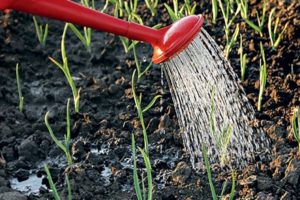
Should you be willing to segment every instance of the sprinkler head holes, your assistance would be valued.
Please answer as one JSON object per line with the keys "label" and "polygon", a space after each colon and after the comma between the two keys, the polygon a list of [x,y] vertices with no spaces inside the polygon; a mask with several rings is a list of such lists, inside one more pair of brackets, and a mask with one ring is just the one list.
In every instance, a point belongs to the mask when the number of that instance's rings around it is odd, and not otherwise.
{"label": "sprinkler head holes", "polygon": [[157,64],[168,60],[175,56],[185,49],[193,40],[197,36],[201,29],[204,19],[203,15],[194,15],[192,16],[188,16],[183,18],[171,25],[167,27],[160,29],[159,31],[161,34],[160,40],[156,44],[152,44],[154,51],[152,59],[153,63]]}

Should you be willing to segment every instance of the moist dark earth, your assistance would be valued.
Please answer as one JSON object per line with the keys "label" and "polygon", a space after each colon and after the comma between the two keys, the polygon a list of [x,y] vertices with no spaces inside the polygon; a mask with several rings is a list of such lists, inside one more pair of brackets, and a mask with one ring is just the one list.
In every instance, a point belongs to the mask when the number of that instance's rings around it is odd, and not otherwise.
{"label": "moist dark earth", "polygon": [[[36,38],[31,16],[12,11],[9,15],[0,15],[0,182],[0,200],[21,200],[52,199],[45,176],[43,165],[47,163],[61,195],[66,198],[66,187],[64,183],[64,173],[69,175],[72,188],[73,199],[136,199],[133,187],[131,151],[131,133],[135,134],[138,147],[143,145],[142,133],[135,108],[130,83],[132,73],[135,68],[133,55],[125,53],[118,37],[105,33],[93,31],[92,53],[88,53],[82,44],[69,29],[67,36],[66,46],[70,69],[77,86],[81,88],[80,113],[76,114],[71,107],[72,141],[71,148],[75,163],[66,169],[67,164],[61,151],[53,142],[44,123],[45,112],[50,111],[49,119],[55,134],[62,139],[66,129],[65,116],[67,99],[73,96],[63,73],[47,59],[50,56],[60,61],[60,43],[64,22],[49,21],[49,34],[46,47],[42,47]],[[241,19],[237,18],[244,40],[244,51],[248,56],[246,80],[241,83],[251,104],[255,107],[258,99],[259,61],[259,40],[265,45],[268,66],[267,85],[263,100],[262,112],[256,114],[258,123],[271,140],[270,160],[257,158],[248,167],[238,171],[235,199],[276,199],[289,200],[300,199],[300,156],[297,143],[293,137],[290,123],[293,109],[300,104],[300,15],[300,3],[296,0],[272,0],[267,3],[267,13],[275,6],[282,26],[289,21],[289,26],[277,51],[271,49],[266,27],[262,39],[250,28]],[[142,92],[145,105],[158,93],[164,96],[145,116],[145,122],[148,129],[150,148],[150,157],[154,182],[154,199],[211,199],[207,177],[205,171],[196,171],[191,166],[188,155],[184,148],[183,142],[166,80],[161,81],[161,70],[159,65],[154,65],[137,86],[137,91]],[[221,13],[216,25],[211,23],[212,14],[210,1],[198,1],[197,13],[205,15],[204,28],[210,33],[222,48],[225,43]],[[163,24],[164,26],[171,23],[163,3],[159,5],[158,14],[155,18],[151,16],[144,3],[140,3],[139,12],[147,25]],[[24,112],[18,112],[18,96],[15,72],[16,63],[20,63],[20,73],[24,98]],[[213,176],[218,193],[225,179],[229,181],[225,194],[230,192],[230,173],[214,171]],[[141,44],[138,48],[139,57],[145,67],[150,60],[152,52],[149,45]],[[240,74],[239,57],[236,46],[229,58],[236,73]],[[262,6],[260,1],[250,0],[249,12],[253,20]],[[14,188],[27,181],[31,189],[20,192]],[[139,157],[138,166],[140,170],[145,166]]]}

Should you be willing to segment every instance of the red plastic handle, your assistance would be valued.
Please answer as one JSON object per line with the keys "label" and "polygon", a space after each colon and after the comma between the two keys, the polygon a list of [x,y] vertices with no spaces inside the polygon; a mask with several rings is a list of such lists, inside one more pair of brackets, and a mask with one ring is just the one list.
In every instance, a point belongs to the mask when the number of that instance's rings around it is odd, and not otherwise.
{"label": "red plastic handle", "polygon": [[108,15],[85,7],[77,3],[67,0],[0,0],[0,10],[11,9],[23,12],[67,22],[73,23],[79,25],[88,27],[102,31],[107,32],[126,37],[133,40],[143,41],[155,45],[158,41],[161,36],[160,31],[144,26],[138,24],[125,21]]}

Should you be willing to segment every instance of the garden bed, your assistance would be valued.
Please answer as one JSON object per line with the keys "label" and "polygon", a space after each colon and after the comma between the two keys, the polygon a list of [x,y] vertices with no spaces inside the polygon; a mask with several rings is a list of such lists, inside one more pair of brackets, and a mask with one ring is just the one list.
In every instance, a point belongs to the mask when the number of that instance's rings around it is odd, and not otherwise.
{"label": "garden bed", "polygon": [[[60,43],[64,22],[49,21],[49,34],[46,47],[42,47],[36,38],[32,17],[16,12],[0,17],[0,157],[0,199],[52,199],[51,194],[48,189],[43,164],[48,163],[53,178],[62,196],[66,196],[67,192],[64,183],[64,174],[68,173],[72,187],[73,199],[135,199],[132,172],[131,132],[135,132],[137,144],[142,147],[143,139],[134,103],[130,82],[132,73],[135,68],[134,59],[131,53],[125,54],[119,38],[109,34],[93,31],[92,53],[88,53],[82,44],[69,29],[67,34],[66,47],[70,68],[77,87],[81,87],[80,113],[71,112],[72,136],[72,149],[74,164],[66,169],[67,164],[62,152],[53,142],[44,123],[45,112],[50,111],[49,120],[56,135],[62,138],[65,131],[65,112],[67,99],[73,97],[63,73],[47,57],[60,58]],[[279,0],[267,2],[267,13],[275,6],[282,25],[289,21],[289,26],[277,50],[272,52],[268,37],[261,38],[238,17],[241,31],[244,37],[244,50],[248,57],[246,80],[241,82],[251,103],[255,108],[258,100],[259,62],[259,40],[264,43],[267,61],[267,85],[263,100],[262,112],[256,112],[258,125],[262,127],[271,140],[271,160],[262,160],[258,158],[246,168],[238,172],[236,192],[236,199],[300,199],[300,165],[298,145],[292,134],[290,123],[293,109],[300,104],[300,3],[296,0]],[[192,169],[188,155],[185,150],[166,79],[162,79],[160,66],[154,65],[138,86],[137,90],[143,93],[143,99],[148,103],[156,94],[164,95],[145,116],[145,120],[149,136],[149,152],[152,168],[154,191],[154,199],[211,199],[206,172]],[[196,13],[202,13],[206,19],[204,27],[222,47],[225,43],[222,19],[218,19],[217,24],[212,24],[211,6],[210,1],[200,1]],[[151,25],[158,23],[165,25],[172,23],[162,3],[158,8],[159,15],[152,17],[144,4],[138,7],[146,24]],[[18,106],[19,100],[15,75],[15,64],[20,63],[20,76],[24,98],[24,111],[19,113]],[[149,45],[138,45],[138,53],[145,66],[150,60],[152,51]],[[231,173],[220,172],[213,175],[217,191],[220,192],[224,180],[230,180]],[[230,61],[236,73],[241,74],[237,44],[230,56]],[[262,5],[257,0],[251,0],[249,13],[253,17]],[[139,168],[143,166],[142,160],[138,161]],[[224,194],[231,192],[229,185]],[[22,194],[17,191],[22,189]],[[267,28],[263,31],[267,34]]]}

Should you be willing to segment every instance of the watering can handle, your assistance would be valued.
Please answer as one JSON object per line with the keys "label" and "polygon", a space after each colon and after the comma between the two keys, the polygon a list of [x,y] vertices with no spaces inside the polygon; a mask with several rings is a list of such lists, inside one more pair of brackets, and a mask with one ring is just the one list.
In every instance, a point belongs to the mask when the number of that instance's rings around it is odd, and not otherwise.
{"label": "watering can handle", "polygon": [[161,35],[159,30],[144,26],[134,23],[119,19],[89,8],[83,6],[77,3],[73,2],[69,0],[0,0],[0,10],[11,9],[35,15],[72,23],[83,26],[89,27],[97,30],[111,33],[129,38],[134,40],[143,41],[147,43],[156,44],[159,39]]}

